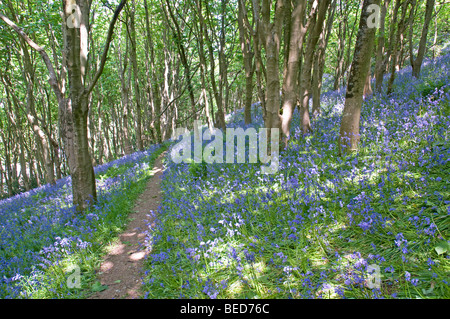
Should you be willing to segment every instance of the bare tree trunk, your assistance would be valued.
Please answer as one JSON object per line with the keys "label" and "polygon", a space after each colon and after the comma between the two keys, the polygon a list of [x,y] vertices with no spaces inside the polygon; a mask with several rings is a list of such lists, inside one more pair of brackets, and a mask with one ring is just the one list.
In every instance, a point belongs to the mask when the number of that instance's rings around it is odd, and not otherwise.
{"label": "bare tree trunk", "polygon": [[363,98],[363,92],[370,66],[370,62],[374,45],[376,29],[368,27],[368,19],[370,15],[368,8],[371,4],[379,5],[380,0],[364,0],[363,5],[353,60],[348,83],[345,104],[341,123],[339,143],[339,152],[341,154],[357,150],[360,138],[359,133],[359,128],[361,109]]}
{"label": "bare tree trunk", "polygon": [[325,18],[331,0],[324,0],[317,4],[317,12],[313,14],[312,27],[308,37],[304,60],[302,67],[301,79],[300,83],[302,94],[300,98],[300,108],[302,132],[305,134],[312,131],[309,110],[309,102],[311,91],[312,66],[314,57],[314,53],[320,34],[322,31]]}
{"label": "bare tree trunk", "polygon": [[342,6],[344,2],[340,1],[339,5],[340,7],[341,22],[339,25],[338,34],[338,38],[337,63],[335,77],[334,85],[333,87],[335,91],[339,89],[340,84],[343,73],[343,66],[345,57],[344,53],[348,24],[348,18],[346,14],[343,14],[343,10]]}
{"label": "bare tree trunk", "polygon": [[417,56],[414,60],[412,37],[412,29],[410,35],[410,60],[412,68],[412,74],[415,78],[419,78],[422,65],[426,50],[427,39],[429,27],[432,17],[434,8],[435,0],[427,0],[426,5],[425,19],[424,23],[421,37],[418,50]]}
{"label": "bare tree trunk", "polygon": [[[154,62],[155,60],[154,48],[150,26],[148,7],[147,0],[144,0],[145,18],[147,36],[145,41],[146,47],[145,54],[146,52],[146,63],[148,84],[147,84],[152,112],[151,115],[152,120],[151,129],[155,131],[156,139],[156,143],[162,143],[161,122],[161,102],[162,100],[158,83],[159,83],[159,79],[157,71],[158,68],[156,67]],[[148,68],[148,62],[150,62],[151,70],[151,76]]]}
{"label": "bare tree trunk", "polygon": [[207,121],[208,126],[211,131],[215,125],[211,116],[210,107],[207,92],[207,80],[206,82],[207,74],[207,65],[205,55],[204,46],[204,42],[205,24],[202,11],[203,9],[201,0],[196,1],[198,19],[199,19],[197,27],[198,39],[198,48],[200,64],[201,88],[202,103],[205,105],[205,109]]}
{"label": "bare tree trunk", "polygon": [[[129,155],[133,153],[133,148],[131,144],[130,138],[129,119],[128,117],[130,112],[130,99],[131,73],[131,69],[127,70],[129,57],[128,56],[129,45],[128,36],[125,41],[126,41],[126,46],[125,55],[122,57],[120,50],[120,46],[117,54],[119,62],[118,66],[119,70],[119,75],[121,82],[121,90],[122,112],[122,128],[123,134],[122,138],[123,142],[123,147],[125,155]],[[123,59],[123,65],[121,64]]]}
{"label": "bare tree trunk", "polygon": [[139,151],[143,151],[144,149],[142,137],[142,121],[141,100],[139,82],[139,76],[137,58],[136,28],[135,25],[135,10],[136,12],[135,4],[135,0],[132,0],[132,3],[130,15],[130,33],[131,50],[130,54],[131,62],[133,70],[133,82],[134,96],[136,107],[136,146]]}
{"label": "bare tree trunk", "polygon": [[225,25],[226,5],[228,0],[220,0],[221,6],[220,28],[219,47],[219,97],[222,102],[223,110],[222,114],[218,113],[222,118],[223,124],[226,128],[225,116],[229,110],[228,109],[228,72],[228,62],[226,58],[225,52],[226,40],[226,33],[227,31]]}
{"label": "bare tree trunk", "polygon": [[251,33],[252,31],[247,15],[247,10],[245,6],[244,0],[238,0],[238,22],[240,38],[241,50],[243,54],[243,58],[245,73],[245,77],[246,81],[245,90],[244,115],[245,124],[249,124],[252,123],[252,117],[251,110],[253,94],[253,75],[255,70],[253,66],[253,56],[250,31]]}
{"label": "bare tree trunk", "polygon": [[[401,52],[404,34],[405,28],[405,22],[407,10],[407,6],[411,2],[398,0],[397,1],[394,11],[394,23],[392,27],[393,28],[397,27],[396,38],[392,37],[390,40],[392,49],[391,62],[390,76],[388,84],[387,94],[392,93],[393,88],[393,84],[395,80],[396,75],[396,71],[398,71],[401,57]],[[402,14],[399,21],[397,26],[398,12],[401,7],[402,11]]]}
{"label": "bare tree trunk", "polygon": [[260,39],[266,51],[266,110],[265,127],[269,129],[275,128],[279,129],[281,125],[280,116],[280,90],[279,67],[279,54],[280,50],[285,1],[283,0],[277,0],[275,5],[273,22],[271,22],[271,1],[267,0],[263,0],[261,8],[261,23],[258,24]]}
{"label": "bare tree trunk", "polygon": [[298,100],[298,89],[297,80],[299,69],[299,61],[301,57],[303,42],[307,29],[303,24],[303,21],[306,9],[306,0],[294,0],[293,3],[294,7],[291,16],[285,18],[291,19],[290,26],[290,31],[289,42],[289,49],[287,53],[287,58],[285,62],[285,66],[283,86],[283,113],[281,119],[281,130],[284,136],[284,147],[286,147],[290,138],[290,126],[295,108]]}
{"label": "bare tree trunk", "polygon": [[[163,4],[162,6],[169,22],[169,26],[172,28],[176,44],[181,61],[184,68],[186,80],[187,80],[188,91],[192,109],[192,113],[195,121],[197,119],[197,115],[195,97],[191,77],[191,69],[187,58],[182,36],[181,29],[170,4],[169,0],[165,1],[168,11],[168,15]],[[198,128],[194,124],[194,134],[197,139],[199,137],[199,133]],[[174,27],[175,28],[171,27],[173,22]]]}
{"label": "bare tree trunk", "polygon": [[[205,32],[205,38],[207,42],[208,51],[209,55],[210,71],[210,77],[213,95],[217,106],[217,111],[214,115],[215,119],[215,126],[224,130],[226,129],[225,116],[225,109],[226,105],[223,96],[223,87],[225,78],[224,61],[223,51],[219,51],[219,83],[217,83],[215,75],[216,64],[215,63],[213,44],[213,39],[209,36],[208,32]],[[206,4],[207,18],[212,19],[211,13],[209,9],[207,2]],[[210,30],[213,32],[215,30]],[[224,41],[222,39],[220,41]]]}
{"label": "bare tree trunk", "polygon": [[382,88],[384,73],[386,68],[385,63],[386,60],[384,55],[386,50],[385,43],[385,23],[387,12],[390,2],[390,0],[384,0],[384,4],[381,8],[380,17],[380,27],[379,31],[377,51],[376,62],[375,72],[376,84],[376,91],[381,93]]}
{"label": "bare tree trunk", "polygon": [[370,61],[369,63],[369,70],[367,75],[363,92],[363,98],[366,99],[370,97],[373,93],[373,91],[371,85],[371,76]]}
{"label": "bare tree trunk", "polygon": [[436,58],[438,47],[437,49],[438,31],[438,11],[435,6],[434,11],[434,18],[435,16],[434,23],[435,30],[434,34],[433,47],[432,53],[433,51],[433,55],[432,56],[434,60]]}
{"label": "bare tree trunk", "polygon": [[11,154],[8,141],[10,140],[4,135],[3,130],[3,128],[0,132],[0,137],[1,135],[3,146],[4,144],[5,156],[5,180],[7,191],[7,193],[9,197],[13,196],[12,181],[12,176],[11,163],[10,154]]}
{"label": "bare tree trunk", "polygon": [[[12,91],[10,94],[10,87],[6,84],[9,80],[2,75],[0,70],[0,76],[2,80],[5,85],[6,93],[6,100],[9,108],[5,111],[8,121],[14,128],[13,130],[8,130],[15,132],[15,136],[19,143],[20,147],[20,151],[19,156],[21,173],[23,180],[23,185],[27,192],[30,188],[29,180],[27,172],[27,163],[25,159],[25,148],[24,134],[21,123],[20,112],[18,105],[19,101]],[[0,196],[3,190],[4,189],[0,188]],[[0,128],[3,130],[3,126],[1,122]],[[14,112],[11,105],[11,104],[15,105],[14,106]],[[5,151],[6,153],[6,146]]]}
{"label": "bare tree trunk", "polygon": [[0,199],[3,199],[4,195],[4,174],[3,165],[0,157]]}
{"label": "bare tree trunk", "polygon": [[334,0],[332,4],[329,9],[327,21],[327,25],[321,34],[319,41],[319,45],[314,58],[313,75],[313,84],[312,88],[313,104],[312,112],[315,119],[320,115],[321,111],[321,107],[320,102],[325,65],[326,57],[325,55],[331,33],[332,28],[335,14],[337,1]]}

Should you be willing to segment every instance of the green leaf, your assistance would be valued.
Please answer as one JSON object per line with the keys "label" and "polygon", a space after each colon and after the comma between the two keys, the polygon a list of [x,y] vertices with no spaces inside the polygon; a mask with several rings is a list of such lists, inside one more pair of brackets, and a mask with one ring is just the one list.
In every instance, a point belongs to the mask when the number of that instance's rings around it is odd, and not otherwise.
{"label": "green leaf", "polygon": [[437,206],[435,203],[427,200],[426,203],[427,206],[429,207],[433,207]]}
{"label": "green leaf", "polygon": [[94,292],[100,292],[105,290],[109,288],[108,287],[107,285],[103,285],[98,281],[94,283],[91,289]]}
{"label": "green leaf", "polygon": [[435,248],[435,250],[439,256],[440,255],[443,254],[449,251],[450,251],[450,246],[448,242],[446,241],[441,241]]}

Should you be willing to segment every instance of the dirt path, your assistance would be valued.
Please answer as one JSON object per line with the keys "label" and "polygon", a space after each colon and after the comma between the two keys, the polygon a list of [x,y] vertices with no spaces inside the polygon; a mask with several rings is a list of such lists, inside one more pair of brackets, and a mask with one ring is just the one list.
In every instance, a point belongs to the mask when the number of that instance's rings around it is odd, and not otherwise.
{"label": "dirt path", "polygon": [[160,188],[160,184],[163,168],[162,161],[164,154],[161,154],[155,162],[153,170],[154,174],[149,181],[145,191],[139,198],[134,208],[134,212],[129,215],[130,221],[126,229],[119,237],[119,241],[112,245],[100,268],[97,278],[101,284],[108,287],[106,290],[97,292],[88,299],[132,299],[140,297],[140,291],[143,261],[149,252],[148,247],[143,246],[146,235],[147,225],[151,222],[150,211],[156,211],[160,203],[161,197]]}

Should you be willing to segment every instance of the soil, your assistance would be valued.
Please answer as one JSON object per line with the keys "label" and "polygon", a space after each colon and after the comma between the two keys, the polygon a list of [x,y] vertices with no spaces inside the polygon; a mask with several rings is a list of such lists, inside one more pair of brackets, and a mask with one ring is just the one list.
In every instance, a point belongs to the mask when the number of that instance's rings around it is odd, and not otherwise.
{"label": "soil", "polygon": [[125,231],[119,237],[118,241],[112,244],[108,249],[108,253],[105,257],[97,274],[97,279],[101,284],[105,290],[97,292],[88,298],[91,299],[132,299],[141,298],[140,293],[141,279],[143,275],[142,270],[143,263],[151,248],[145,245],[145,239],[148,233],[148,224],[153,223],[154,217],[149,213],[152,211],[156,212],[160,204],[161,198],[160,184],[163,170],[162,158],[165,156],[163,153],[155,162],[153,170],[154,174],[149,181],[145,191],[138,199],[133,211],[129,216],[130,220]]}

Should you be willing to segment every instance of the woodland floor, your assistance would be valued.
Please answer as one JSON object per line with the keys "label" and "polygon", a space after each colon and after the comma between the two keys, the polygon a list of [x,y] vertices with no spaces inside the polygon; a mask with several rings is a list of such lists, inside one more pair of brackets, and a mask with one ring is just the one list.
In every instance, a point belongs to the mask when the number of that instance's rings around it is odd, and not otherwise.
{"label": "woodland floor", "polygon": [[134,299],[140,297],[140,292],[143,262],[147,254],[151,252],[151,247],[147,247],[144,242],[149,223],[153,223],[153,219],[149,212],[157,210],[161,200],[160,182],[163,170],[162,160],[165,154],[161,154],[155,162],[153,170],[154,175],[149,181],[145,190],[137,201],[132,214],[130,214],[130,220],[125,231],[121,234],[116,242],[112,244],[108,250],[108,254],[104,258],[98,273],[98,279],[104,289],[95,293],[89,299]]}

